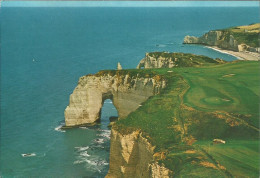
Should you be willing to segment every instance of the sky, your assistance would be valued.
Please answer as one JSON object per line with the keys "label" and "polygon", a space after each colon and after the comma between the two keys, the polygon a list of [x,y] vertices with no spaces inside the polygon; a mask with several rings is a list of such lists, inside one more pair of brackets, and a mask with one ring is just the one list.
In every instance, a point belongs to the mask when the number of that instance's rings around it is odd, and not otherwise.
{"label": "sky", "polygon": [[242,7],[246,6],[259,7],[259,1],[2,1],[2,7]]}

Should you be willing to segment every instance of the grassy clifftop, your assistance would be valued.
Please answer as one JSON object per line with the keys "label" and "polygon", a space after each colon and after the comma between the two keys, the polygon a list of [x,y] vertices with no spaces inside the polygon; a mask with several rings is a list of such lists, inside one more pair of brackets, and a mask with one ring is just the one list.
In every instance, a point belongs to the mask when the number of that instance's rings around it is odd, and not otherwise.
{"label": "grassy clifftop", "polygon": [[[124,119],[120,120],[112,127],[122,133],[129,133],[135,130],[141,130],[143,134],[152,144],[156,146],[156,151],[154,158],[169,168],[174,171],[176,177],[181,176],[185,177],[190,176],[203,177],[207,176],[214,177],[232,176],[239,177],[258,177],[259,171],[259,164],[258,160],[259,152],[259,91],[259,62],[241,61],[217,65],[213,65],[196,68],[192,67],[186,68],[158,69],[130,70],[135,73],[141,72],[143,76],[152,74],[164,77],[167,81],[168,85],[160,94],[152,97],[141,105],[139,108]],[[212,140],[216,138],[227,140],[225,145],[213,145]]]}
{"label": "grassy clifftop", "polygon": [[206,56],[187,53],[183,53],[177,52],[179,53],[161,52],[149,52],[151,53],[146,53],[145,58],[140,61],[137,67],[137,69],[144,68],[161,68],[190,67],[197,67],[213,65],[218,64],[226,63],[227,62],[223,60],[218,58],[216,59],[211,58]]}
{"label": "grassy clifftop", "polygon": [[[158,57],[167,58],[178,59],[182,61],[189,62],[195,59],[194,62],[200,63],[198,62],[209,63],[218,63],[217,61],[209,57],[201,55],[197,55],[189,53],[183,53],[179,52],[177,53],[161,52],[149,52],[151,53],[147,53],[147,55],[156,58],[160,58]],[[180,65],[183,67],[186,65]]]}
{"label": "grassy clifftop", "polygon": [[184,67],[203,66],[209,66],[207,65],[226,63],[224,60],[218,58],[216,59],[211,58],[207,56],[201,55],[197,55],[189,53],[184,53],[178,52],[178,53],[160,52],[149,52],[148,55],[157,59],[160,57],[162,58],[174,60],[176,64],[180,67]]}
{"label": "grassy clifftop", "polygon": [[212,30],[206,33],[200,37],[189,36],[185,36],[183,43],[186,44],[200,44],[212,46],[216,46],[220,48],[225,49],[236,51],[242,51],[259,52],[259,45],[260,41],[259,37],[260,33],[260,23],[256,23],[258,24],[253,24],[245,26],[240,26],[228,28],[226,29]]}
{"label": "grassy clifftop", "polygon": [[260,43],[259,39],[260,31],[260,23],[255,23],[257,24],[254,24],[242,26],[233,27],[225,29],[221,29],[220,31],[223,31],[225,35],[222,36],[224,37],[228,37],[231,35],[233,35],[236,40],[237,40],[239,44],[241,44],[243,43],[248,45],[252,47],[259,47],[259,43]]}

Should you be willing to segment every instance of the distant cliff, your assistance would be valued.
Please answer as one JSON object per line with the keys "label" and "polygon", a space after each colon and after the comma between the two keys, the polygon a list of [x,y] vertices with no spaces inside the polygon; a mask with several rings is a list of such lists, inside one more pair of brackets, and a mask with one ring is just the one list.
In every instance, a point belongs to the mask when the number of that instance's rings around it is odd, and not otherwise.
{"label": "distant cliff", "polygon": [[149,52],[151,53],[146,53],[145,58],[142,59],[139,63],[137,67],[137,69],[146,68],[164,68],[183,67],[202,66],[206,65],[213,64],[225,63],[226,62],[220,59],[213,59],[206,56],[201,55],[197,55],[186,53],[179,53],[159,52]]}
{"label": "distant cliff", "polygon": [[229,50],[238,51],[243,51],[260,52],[259,43],[260,27],[260,23],[256,23],[258,24],[254,24],[246,26],[242,26],[234,27],[226,29],[218,30],[213,30],[206,33],[203,36],[199,37],[189,36],[185,36],[183,43],[186,44],[200,44],[212,46],[216,46],[220,48]]}
{"label": "distant cliff", "polygon": [[132,72],[120,70],[121,71],[102,71],[94,75],[87,75],[80,78],[77,86],[73,92],[70,97],[70,101],[69,105],[65,110],[65,120],[66,126],[74,126],[84,124],[93,123],[100,119],[101,109],[103,104],[106,99],[111,99],[117,110],[120,118],[126,117],[130,113],[138,108],[140,104],[146,100],[151,96],[160,92],[160,90],[166,86],[166,83],[159,75],[155,76],[147,74],[142,76],[141,73]]}

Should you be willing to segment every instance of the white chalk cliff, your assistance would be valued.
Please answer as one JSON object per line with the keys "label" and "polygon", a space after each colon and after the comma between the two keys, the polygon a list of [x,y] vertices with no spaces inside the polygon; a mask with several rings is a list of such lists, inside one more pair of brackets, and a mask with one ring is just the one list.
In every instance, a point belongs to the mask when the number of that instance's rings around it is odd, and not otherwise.
{"label": "white chalk cliff", "polygon": [[211,46],[216,46],[220,48],[229,50],[238,51],[243,51],[260,52],[260,51],[259,47],[253,48],[255,47],[250,47],[250,46],[243,43],[239,43],[235,37],[231,34],[228,33],[224,31],[213,30],[215,31],[210,31],[204,34],[204,35],[200,37],[188,36],[190,35],[185,36],[183,43],[186,44],[201,44]]}
{"label": "white chalk cliff", "polygon": [[133,177],[142,178],[140,177],[147,178],[168,178],[173,176],[173,172],[170,170],[164,167],[164,165],[159,165],[154,156],[154,151],[155,147],[150,144],[142,135],[141,131],[135,131],[131,133],[127,134],[121,134],[116,130],[112,128],[111,137],[110,161],[109,171],[106,178],[135,178]]}
{"label": "white chalk cliff", "polygon": [[168,58],[160,56],[157,58],[150,53],[146,53],[144,58],[140,61],[137,67],[137,69],[146,68],[172,68],[179,65],[175,63],[179,60],[176,58],[172,58],[170,57]]}
{"label": "white chalk cliff", "polygon": [[137,66],[137,69],[148,68],[167,68],[182,67],[201,66],[205,64],[213,63],[217,64],[218,63],[223,63],[224,61],[220,59],[213,59],[206,56],[190,54],[186,53],[179,53],[159,52],[149,52],[151,53],[146,53],[144,58],[141,60]]}
{"label": "white chalk cliff", "polygon": [[[198,38],[199,37],[189,36],[185,36],[184,41],[183,43],[188,44],[203,44],[211,46],[217,46],[224,49],[230,49],[236,51],[238,51],[238,44],[237,40],[232,36],[234,35],[229,35],[224,32],[222,31],[209,31],[209,32]],[[227,34],[228,35],[228,39],[227,36]]]}
{"label": "white chalk cliff", "polygon": [[102,105],[106,99],[111,99],[118,112],[119,119],[126,117],[130,113],[136,110],[142,102],[146,101],[149,97],[160,92],[160,90],[166,86],[166,82],[163,80],[158,80],[158,77],[144,77],[137,74],[131,75],[131,73],[123,74],[121,70],[113,73],[109,72],[100,72],[95,75],[90,75],[84,76],[80,78],[77,86],[74,90],[70,97],[69,104],[65,110],[65,122],[66,126],[75,126],[84,124],[93,123],[100,119]]}

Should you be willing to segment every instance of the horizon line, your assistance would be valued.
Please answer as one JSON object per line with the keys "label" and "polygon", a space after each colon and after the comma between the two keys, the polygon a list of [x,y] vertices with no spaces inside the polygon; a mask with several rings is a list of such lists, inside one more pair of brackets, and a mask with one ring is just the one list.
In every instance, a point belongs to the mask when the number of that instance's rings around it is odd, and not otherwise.
{"label": "horizon line", "polygon": [[55,7],[259,7],[259,1],[4,1],[0,2],[0,7]]}

